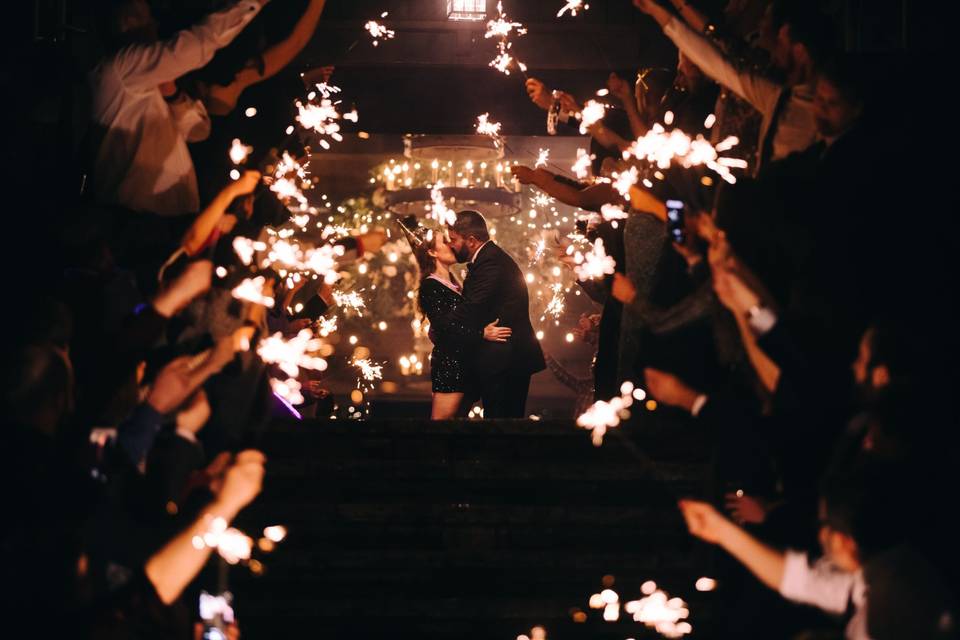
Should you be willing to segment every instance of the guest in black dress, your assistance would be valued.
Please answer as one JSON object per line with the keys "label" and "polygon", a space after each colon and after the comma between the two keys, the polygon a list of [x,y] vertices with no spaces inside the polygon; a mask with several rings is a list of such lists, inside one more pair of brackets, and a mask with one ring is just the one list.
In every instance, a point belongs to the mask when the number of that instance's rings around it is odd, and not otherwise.
{"label": "guest in black dress", "polygon": [[431,376],[433,396],[431,419],[449,419],[456,416],[464,396],[470,389],[469,370],[465,360],[473,351],[472,346],[482,339],[495,342],[506,342],[511,335],[511,329],[497,326],[497,321],[490,323],[480,332],[452,318],[453,312],[462,301],[461,286],[448,269],[457,261],[443,234],[420,228],[407,236],[413,246],[420,270],[419,306],[430,322],[430,337],[434,344],[431,360]]}

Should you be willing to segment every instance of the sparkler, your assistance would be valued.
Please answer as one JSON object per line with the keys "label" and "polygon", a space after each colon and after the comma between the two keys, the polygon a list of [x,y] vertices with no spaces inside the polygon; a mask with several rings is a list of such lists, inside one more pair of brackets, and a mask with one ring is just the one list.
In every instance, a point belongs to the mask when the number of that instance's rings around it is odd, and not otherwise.
{"label": "sparkler", "polygon": [[322,337],[327,337],[333,333],[334,333],[338,330],[337,323],[338,323],[337,316],[331,316],[331,318],[321,317],[317,320],[317,328],[318,334]]}
{"label": "sparkler", "polygon": [[478,122],[475,128],[478,134],[487,135],[495,139],[498,147],[501,143],[501,134],[500,136],[501,123],[497,122],[489,121],[489,113],[485,113],[478,116]]}
{"label": "sparkler", "polygon": [[319,104],[313,103],[303,103],[296,101],[298,112],[296,119],[304,128],[313,130],[322,135],[328,136],[339,142],[343,139],[339,132],[340,126],[336,121],[341,117],[333,103],[329,98],[323,98]]}
{"label": "sparkler", "polygon": [[614,273],[616,264],[614,258],[606,254],[602,238],[597,238],[592,245],[592,250],[584,254],[579,252],[574,254],[574,258],[577,264],[574,269],[577,275],[579,280],[584,280],[601,278],[605,275]]}
{"label": "sparkler", "polygon": [[557,17],[561,17],[565,12],[569,11],[571,16],[576,16],[578,11],[585,11],[589,9],[589,4],[585,4],[582,0],[567,0],[566,4],[561,9],[557,14]]}
{"label": "sparkler", "polygon": [[228,527],[225,519],[220,516],[213,518],[208,529],[204,534],[192,537],[192,543],[195,549],[201,550],[205,548],[216,549],[222,558],[229,564],[236,564],[241,560],[249,560],[252,549],[253,540],[235,528]]}
{"label": "sparkler", "polygon": [[237,299],[246,301],[272,308],[275,302],[273,297],[265,294],[263,290],[266,284],[266,280],[264,276],[257,276],[253,278],[246,278],[237,286],[231,291],[231,295]]}
{"label": "sparkler", "polygon": [[622,206],[607,204],[601,205],[601,214],[604,220],[610,221],[611,220],[625,219],[629,217],[629,214],[623,210]]}
{"label": "sparkler", "polygon": [[556,283],[551,286],[553,294],[543,313],[540,318],[541,322],[549,315],[556,319],[561,316],[565,308],[565,301],[563,293],[563,287],[562,283]]}
{"label": "sparkler", "polygon": [[[383,25],[373,20],[371,20],[366,23],[364,27],[370,34],[374,38],[372,43],[374,47],[378,46],[380,40],[387,40],[395,37],[395,32],[387,28]],[[388,14],[386,11],[381,14],[381,19],[386,18]]]}
{"label": "sparkler", "polygon": [[627,170],[619,173],[613,171],[612,175],[613,179],[612,186],[623,196],[625,200],[629,200],[630,188],[638,182],[639,178],[639,173],[636,167],[631,167]]}
{"label": "sparkler", "polygon": [[542,192],[539,192],[534,196],[532,200],[535,206],[542,207],[548,206],[554,202],[554,198],[551,197]]}
{"label": "sparkler", "polygon": [[228,153],[228,155],[233,163],[238,165],[245,162],[249,154],[253,151],[253,147],[245,145],[238,138],[234,138]]}
{"label": "sparkler", "polygon": [[629,408],[635,400],[641,400],[647,395],[643,390],[634,386],[632,382],[626,380],[620,387],[621,394],[608,401],[598,401],[589,407],[586,412],[577,418],[577,425],[591,431],[593,446],[600,446],[607,430],[619,426],[621,420],[629,418]]}
{"label": "sparkler", "polygon": [[247,238],[239,237],[234,238],[233,245],[234,250],[244,265],[250,265],[256,251],[262,251],[266,250],[267,246],[264,242],[256,241]]}
{"label": "sparkler", "polygon": [[327,369],[327,362],[322,358],[311,356],[307,353],[317,351],[322,346],[322,342],[314,338],[311,329],[303,329],[294,337],[288,340],[284,339],[282,333],[278,332],[261,340],[256,352],[265,363],[274,364],[292,378],[296,377],[299,373],[300,368],[322,371]]}
{"label": "sparkler", "polygon": [[574,172],[578,179],[585,179],[589,174],[591,161],[596,157],[592,154],[588,154],[586,149],[578,148],[576,162],[572,165],[571,170]]}
{"label": "sparkler", "polygon": [[550,150],[546,149],[540,148],[538,153],[538,157],[535,163],[534,168],[544,167],[547,166]]}
{"label": "sparkler", "polygon": [[603,118],[605,114],[606,107],[602,104],[593,100],[588,100],[580,114],[581,123],[580,128],[580,134],[587,134],[588,128]]}
{"label": "sparkler", "polygon": [[344,292],[336,290],[332,292],[335,303],[339,306],[354,311],[360,318],[363,315],[362,310],[366,307],[365,302],[357,291]]}
{"label": "sparkler", "polygon": [[488,65],[509,76],[511,65],[515,62],[520,72],[525,72],[527,67],[523,62],[511,56],[508,52],[512,45],[508,40],[511,31],[515,31],[518,36],[524,35],[528,30],[519,22],[511,22],[503,11],[502,2],[497,2],[498,16],[495,20],[488,21],[484,38],[499,38],[498,47],[498,54]]}
{"label": "sparkler", "polygon": [[269,380],[272,392],[293,405],[301,404],[306,401],[301,392],[301,385],[295,378],[289,378],[286,380],[279,380],[271,377]]}
{"label": "sparkler", "polygon": [[360,374],[365,381],[372,382],[376,380],[382,379],[382,370],[383,364],[375,364],[370,360],[366,358],[356,358],[352,360],[352,365],[357,368]]}
{"label": "sparkler", "polygon": [[273,181],[270,188],[287,207],[291,200],[296,200],[299,210],[305,210],[308,205],[308,201],[302,190],[301,185],[307,188],[311,186],[307,178],[306,169],[285,150],[275,169]]}
{"label": "sparkler", "polygon": [[652,627],[659,633],[668,638],[679,638],[692,632],[692,626],[683,620],[689,616],[689,610],[685,602],[679,598],[669,598],[665,592],[656,588],[655,582],[649,581],[643,584],[642,590],[646,595],[638,600],[627,602],[624,607],[625,611],[633,616],[634,621],[641,622],[648,627]]}
{"label": "sparkler", "polygon": [[667,169],[675,161],[685,168],[702,164],[715,172],[729,183],[736,183],[736,178],[731,174],[730,168],[747,168],[746,160],[719,156],[739,142],[736,137],[731,136],[714,146],[701,135],[691,139],[689,135],[676,128],[668,132],[657,122],[646,134],[633,142],[622,154],[625,159],[632,157],[650,162],[661,169]]}

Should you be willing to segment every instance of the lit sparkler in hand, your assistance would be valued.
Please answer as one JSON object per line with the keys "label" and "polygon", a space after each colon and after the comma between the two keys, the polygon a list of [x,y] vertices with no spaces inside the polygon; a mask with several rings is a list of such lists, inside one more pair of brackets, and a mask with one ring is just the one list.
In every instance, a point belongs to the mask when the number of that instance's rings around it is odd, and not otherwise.
{"label": "lit sparkler in hand", "polygon": [[641,599],[625,603],[624,609],[627,613],[632,615],[634,620],[654,629],[666,638],[679,638],[692,632],[692,626],[683,620],[689,616],[689,611],[685,602],[679,598],[669,598],[665,592],[658,589],[653,581],[647,581],[642,585],[641,590],[644,595]]}
{"label": "lit sparkler in hand", "polygon": [[621,420],[629,418],[629,408],[635,400],[641,400],[646,397],[646,391],[634,387],[633,383],[626,381],[621,386],[621,395],[613,398],[609,401],[597,401],[585,412],[577,418],[577,425],[591,431],[593,446],[600,446],[607,430],[619,426]]}
{"label": "lit sparkler in hand", "polygon": [[360,317],[363,315],[362,311],[366,306],[364,300],[357,291],[344,292],[336,290],[332,292],[335,303],[339,306],[354,312]]}
{"label": "lit sparkler in hand", "polygon": [[502,2],[497,2],[498,16],[495,20],[488,21],[484,38],[498,38],[498,54],[488,65],[509,76],[511,67],[515,62],[518,69],[522,72],[526,72],[526,65],[512,56],[508,52],[512,45],[508,39],[511,31],[515,31],[518,36],[526,34],[527,30],[521,23],[510,21],[503,11]]}
{"label": "lit sparkler in hand", "polygon": [[579,280],[596,279],[614,273],[616,264],[614,258],[606,254],[602,238],[598,238],[593,243],[592,250],[584,254],[579,252],[574,254],[576,265],[574,269],[577,275]]}
{"label": "lit sparkler in hand", "polygon": [[538,157],[535,163],[534,168],[538,168],[547,166],[550,150],[546,149],[540,148],[538,153]]}
{"label": "lit sparkler in hand", "polygon": [[588,177],[591,163],[595,156],[592,154],[587,153],[587,149],[578,148],[576,162],[572,165],[571,170],[574,172],[578,179],[584,179]]}
{"label": "lit sparkler in hand", "polygon": [[601,214],[604,220],[610,221],[613,220],[626,219],[629,215],[621,206],[608,204],[603,204],[601,207]]}
{"label": "lit sparkler in hand", "polygon": [[233,163],[238,165],[245,162],[249,154],[253,151],[253,147],[245,145],[238,138],[234,138],[228,153],[228,155]]}
{"label": "lit sparkler in hand", "polygon": [[[371,20],[366,23],[364,27],[370,34],[374,38],[372,43],[374,47],[378,46],[380,40],[387,40],[395,37],[395,32],[387,28],[383,25],[376,21]],[[388,13],[386,11],[381,14],[380,18],[382,19],[387,17]]]}
{"label": "lit sparkler in hand", "polygon": [[266,285],[266,280],[264,276],[257,276],[253,278],[246,278],[237,286],[231,292],[232,296],[237,299],[246,301],[272,308],[275,302],[273,297],[264,293],[264,289]]}
{"label": "lit sparkler in hand", "polygon": [[588,128],[603,118],[605,114],[606,107],[602,104],[593,100],[588,100],[580,114],[581,123],[580,128],[580,134],[587,134]]}
{"label": "lit sparkler in hand", "polygon": [[627,170],[619,173],[615,172],[612,173],[612,185],[626,200],[630,200],[630,188],[634,186],[639,180],[639,173],[636,167],[631,167]]}
{"label": "lit sparkler in hand", "polygon": [[253,545],[253,540],[235,528],[228,527],[225,519],[220,516],[213,518],[207,531],[201,536],[193,536],[192,543],[195,549],[201,550],[205,548],[216,549],[222,558],[229,564],[236,564],[242,560],[249,560]]}
{"label": "lit sparkler in hand", "polygon": [[715,146],[698,134],[696,138],[691,139],[687,134],[677,128],[667,132],[661,124],[656,123],[646,134],[633,142],[623,153],[624,158],[634,157],[641,160],[646,160],[661,169],[669,168],[674,161],[686,168],[699,165],[703,165],[715,172],[729,183],[735,183],[736,179],[731,172],[731,168],[747,168],[747,161],[718,155],[739,143],[736,137],[730,136]]}
{"label": "lit sparkler in hand", "polygon": [[563,293],[563,287],[562,283],[556,283],[551,286],[553,294],[543,313],[540,318],[541,322],[549,315],[556,319],[560,317],[564,311],[565,307],[565,301]]}
{"label": "lit sparkler in hand", "polygon": [[308,208],[308,201],[303,192],[303,187],[308,189],[312,186],[307,178],[306,169],[285,150],[276,167],[270,188],[288,208],[292,201],[296,201],[298,210],[304,210]]}
{"label": "lit sparkler in hand", "polygon": [[337,316],[331,316],[330,318],[320,317],[317,321],[317,328],[318,334],[322,337],[327,337],[337,331],[338,327],[338,323]]}
{"label": "lit sparkler in hand", "polygon": [[266,250],[267,246],[265,242],[251,240],[251,239],[238,236],[233,241],[233,246],[234,250],[244,265],[251,265],[255,252]]}
{"label": "lit sparkler in hand", "polygon": [[489,113],[484,113],[477,117],[478,122],[476,126],[477,134],[486,135],[493,137],[498,147],[501,143],[501,134],[500,136],[501,123],[495,122],[489,120]]}
{"label": "lit sparkler in hand", "polygon": [[303,329],[295,336],[288,340],[284,339],[282,333],[278,332],[261,340],[257,349],[257,353],[265,363],[276,365],[290,377],[296,377],[299,373],[300,368],[322,371],[327,370],[328,363],[322,358],[308,355],[317,351],[322,347],[322,342],[314,337],[311,329]]}
{"label": "lit sparkler in hand", "polygon": [[352,365],[357,368],[364,381],[371,382],[382,379],[382,372],[383,364],[374,364],[374,362],[366,358],[356,358],[352,361]]}
{"label": "lit sparkler in hand", "polygon": [[585,4],[582,0],[567,0],[566,4],[561,9],[557,14],[557,17],[562,17],[565,12],[569,11],[571,16],[576,16],[578,11],[585,11],[589,9],[589,4]]}

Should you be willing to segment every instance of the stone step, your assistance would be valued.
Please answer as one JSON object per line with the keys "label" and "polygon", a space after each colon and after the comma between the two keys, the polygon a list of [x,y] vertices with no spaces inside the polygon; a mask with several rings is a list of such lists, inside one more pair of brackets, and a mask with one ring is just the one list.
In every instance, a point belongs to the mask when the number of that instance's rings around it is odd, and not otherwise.
{"label": "stone step", "polygon": [[[239,526],[251,532],[267,524],[284,523],[290,534],[272,555],[262,556],[266,572],[258,578],[238,570],[232,572],[245,638],[298,636],[380,638],[515,638],[537,624],[546,625],[550,638],[641,638],[657,636],[632,620],[608,623],[586,606],[589,595],[600,590],[602,576],[612,574],[623,600],[640,597],[639,585],[650,578],[689,602],[694,626],[710,623],[710,595],[694,591],[695,578],[708,573],[703,547],[690,538],[675,505],[677,496],[701,491],[708,457],[704,439],[659,410],[607,437],[602,447],[592,447],[588,433],[568,421],[427,422],[414,420],[356,422],[310,421],[276,424],[261,444],[269,457],[264,493],[239,519]],[[588,621],[575,624],[570,613],[576,608],[588,613]]]}

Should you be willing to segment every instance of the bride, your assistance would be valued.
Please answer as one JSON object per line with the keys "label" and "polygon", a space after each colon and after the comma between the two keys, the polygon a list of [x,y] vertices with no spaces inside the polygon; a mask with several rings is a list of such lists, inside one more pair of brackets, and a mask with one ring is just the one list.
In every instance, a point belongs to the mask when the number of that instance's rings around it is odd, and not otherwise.
{"label": "bride", "polygon": [[452,320],[451,315],[462,300],[462,288],[449,269],[457,260],[443,233],[418,227],[413,231],[400,224],[410,242],[420,270],[420,282],[418,296],[419,306],[430,322],[430,337],[434,344],[431,360],[432,404],[431,420],[456,418],[465,394],[475,395],[471,387],[470,367],[466,361],[472,350],[472,345],[481,339],[497,342],[506,342],[512,334],[511,328],[497,326],[498,319],[486,326],[481,335],[474,330]]}

